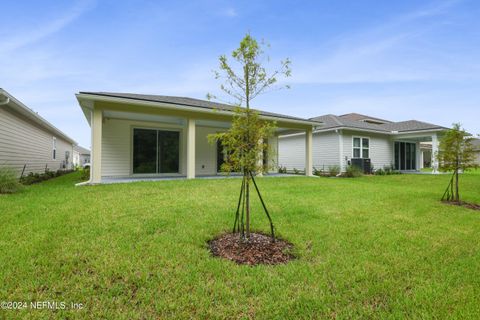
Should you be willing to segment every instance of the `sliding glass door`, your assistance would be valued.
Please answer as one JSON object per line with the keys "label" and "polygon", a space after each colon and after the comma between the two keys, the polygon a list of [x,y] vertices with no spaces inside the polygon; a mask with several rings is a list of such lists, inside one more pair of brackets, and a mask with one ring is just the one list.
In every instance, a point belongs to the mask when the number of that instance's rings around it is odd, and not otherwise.
{"label": "sliding glass door", "polygon": [[416,143],[402,142],[395,142],[394,151],[395,156],[394,163],[396,170],[416,170]]}
{"label": "sliding glass door", "polygon": [[172,131],[145,129],[134,129],[133,134],[133,173],[136,174],[174,173],[179,173],[179,131]]}

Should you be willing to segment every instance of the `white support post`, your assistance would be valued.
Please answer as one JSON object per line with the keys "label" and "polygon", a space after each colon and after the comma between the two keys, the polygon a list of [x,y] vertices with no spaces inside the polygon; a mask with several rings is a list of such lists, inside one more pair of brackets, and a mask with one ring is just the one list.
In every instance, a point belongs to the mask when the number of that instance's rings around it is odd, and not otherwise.
{"label": "white support post", "polygon": [[195,145],[196,135],[195,131],[196,127],[195,120],[189,118],[187,121],[187,154],[186,152],[187,160],[187,179],[194,179],[195,177]]}
{"label": "white support post", "polygon": [[343,132],[340,130],[338,130],[338,134],[339,142],[338,147],[339,145],[339,163],[340,173],[345,172],[346,170],[345,166],[345,162],[343,150]]}
{"label": "white support post", "polygon": [[437,174],[438,172],[438,166],[439,166],[437,157],[438,153],[438,143],[439,145],[437,134],[433,134],[432,137],[432,153],[431,157],[432,157],[431,163],[433,171],[432,172],[432,173]]}
{"label": "white support post", "polygon": [[305,143],[306,149],[305,170],[305,175],[308,176],[313,176],[312,149],[312,130],[311,128],[306,130],[306,138]]}
{"label": "white support post", "polygon": [[103,113],[101,109],[94,108],[92,112],[91,123],[92,145],[92,154],[91,175],[90,179],[91,183],[96,184],[101,183],[102,163],[102,133],[103,117]]}
{"label": "white support post", "polygon": [[415,162],[416,160],[416,170],[418,171],[423,168],[423,160],[422,152],[420,146],[420,142],[416,142],[416,146],[415,144],[416,149],[415,151],[416,157]]}

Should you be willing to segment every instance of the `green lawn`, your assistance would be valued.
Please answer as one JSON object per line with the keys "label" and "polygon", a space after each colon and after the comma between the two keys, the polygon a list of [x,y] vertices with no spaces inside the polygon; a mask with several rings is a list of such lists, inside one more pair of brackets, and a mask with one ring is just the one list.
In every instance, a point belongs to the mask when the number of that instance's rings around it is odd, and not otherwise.
{"label": "green lawn", "polygon": [[[315,318],[480,318],[480,212],[442,204],[439,200],[449,179],[448,175],[408,175],[365,177],[355,179],[290,177],[258,179],[280,236],[295,244],[297,259],[287,265],[247,267],[211,257],[206,246],[206,241],[230,228],[241,181],[237,179],[149,182],[88,187],[73,187],[79,175],[71,174],[24,189],[20,194],[0,196],[0,301],[52,301],[85,304],[83,310],[0,310],[0,318],[89,318],[93,319],[220,318],[310,319]],[[480,203],[480,174],[464,174],[461,178],[464,200]],[[268,222],[261,212],[259,204],[255,202],[253,222],[255,228],[268,232]]]}

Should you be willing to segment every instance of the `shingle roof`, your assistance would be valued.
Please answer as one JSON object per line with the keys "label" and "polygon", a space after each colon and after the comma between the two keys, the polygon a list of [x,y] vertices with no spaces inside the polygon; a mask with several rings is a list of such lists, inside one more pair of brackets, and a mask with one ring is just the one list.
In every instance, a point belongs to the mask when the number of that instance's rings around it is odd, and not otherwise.
{"label": "shingle roof", "polygon": [[[101,96],[120,98],[144,101],[147,101],[163,103],[186,106],[202,108],[215,110],[234,111],[235,107],[231,105],[193,98],[172,96],[140,94],[124,93],[103,92],[80,92],[80,94],[85,94]],[[306,119],[292,116],[269,112],[266,112],[261,110],[255,109],[260,115],[302,121],[316,122],[316,120]]]}
{"label": "shingle roof", "polygon": [[340,118],[354,121],[371,120],[373,120],[386,123],[390,123],[391,121],[370,116],[356,113],[350,113],[342,115],[339,116]]}
{"label": "shingle roof", "polygon": [[74,146],[74,150],[80,153],[81,154],[90,154],[90,150],[87,149],[77,145],[78,146]]}
{"label": "shingle roof", "polygon": [[[361,118],[361,120],[351,120],[353,117],[338,116],[330,114],[313,118],[310,120],[321,121],[325,123],[320,130],[340,128],[347,128],[364,130],[375,131],[381,133],[391,133],[395,131],[400,132],[406,132],[428,130],[446,129],[444,127],[424,122],[413,120],[398,122],[389,122],[382,124],[375,124],[362,121],[364,119],[379,119],[377,118],[361,115],[363,117],[355,117],[357,118]],[[347,115],[353,115],[352,113]]]}

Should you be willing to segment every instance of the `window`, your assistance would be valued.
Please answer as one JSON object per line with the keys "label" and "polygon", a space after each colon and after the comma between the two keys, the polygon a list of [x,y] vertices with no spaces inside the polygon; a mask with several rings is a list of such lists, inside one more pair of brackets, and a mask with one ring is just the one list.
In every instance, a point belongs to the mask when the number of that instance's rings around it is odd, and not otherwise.
{"label": "window", "polygon": [[395,167],[396,170],[416,170],[416,160],[417,156],[416,151],[416,143],[402,142],[396,141],[394,145]]}
{"label": "window", "polygon": [[147,129],[134,129],[133,138],[133,174],[168,173],[179,173],[179,131],[166,131]]}
{"label": "window", "polygon": [[53,160],[56,160],[56,139],[57,138],[53,137],[52,144],[52,156]]}
{"label": "window", "polygon": [[353,158],[369,158],[369,138],[365,138],[355,137],[353,139]]}

